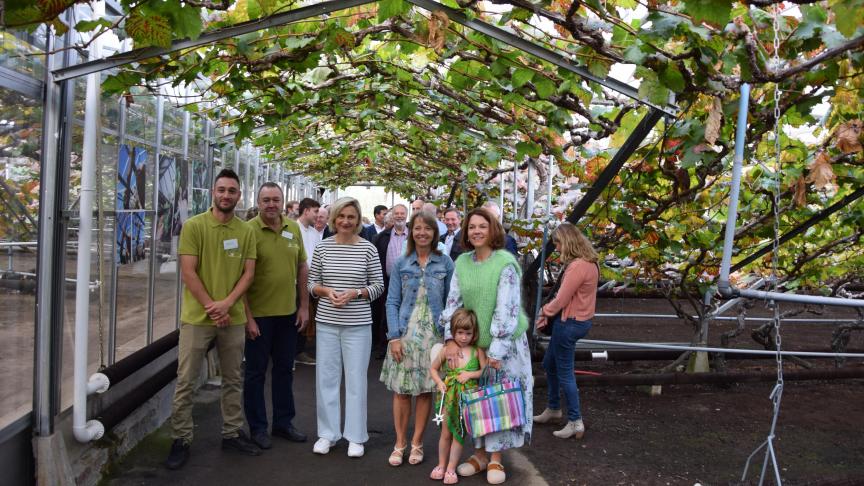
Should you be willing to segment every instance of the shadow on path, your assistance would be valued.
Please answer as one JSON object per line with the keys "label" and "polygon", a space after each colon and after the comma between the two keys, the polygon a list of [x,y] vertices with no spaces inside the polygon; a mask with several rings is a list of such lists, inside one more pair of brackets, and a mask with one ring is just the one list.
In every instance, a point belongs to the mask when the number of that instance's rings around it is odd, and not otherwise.
{"label": "shadow on path", "polygon": [[[424,439],[425,461],[416,467],[405,462],[401,467],[393,467],[386,463],[395,441],[392,423],[392,395],[378,379],[382,361],[371,360],[369,374],[369,404],[368,427],[370,436],[364,457],[357,459],[347,457],[347,443],[343,438],[325,457],[311,452],[316,437],[315,400],[314,390],[315,366],[298,365],[295,374],[294,391],[297,414],[293,424],[310,437],[307,443],[293,443],[277,437],[273,437],[273,448],[254,458],[221,451],[219,388],[207,387],[199,391],[193,414],[195,421],[195,436],[189,461],[181,471],[169,471],[161,465],[170,447],[170,431],[167,423],[150,435],[128,454],[122,462],[114,466],[112,475],[103,483],[111,486],[144,485],[226,485],[313,484],[317,486],[355,484],[392,485],[437,484],[427,477],[437,461],[438,428],[430,421]],[[516,450],[504,454],[508,477],[507,485],[546,484],[524,456]],[[469,478],[460,478],[460,484],[486,485],[485,474]]]}

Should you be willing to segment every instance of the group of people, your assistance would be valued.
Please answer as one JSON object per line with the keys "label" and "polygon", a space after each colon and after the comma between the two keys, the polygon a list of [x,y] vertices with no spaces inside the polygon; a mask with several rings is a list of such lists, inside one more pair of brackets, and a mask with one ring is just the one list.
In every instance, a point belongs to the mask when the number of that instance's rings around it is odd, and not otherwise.
{"label": "group of people", "polygon": [[[353,198],[341,198],[326,210],[310,198],[298,202],[295,221],[285,213],[282,190],[274,183],[263,183],[257,197],[259,214],[245,223],[233,215],[240,196],[239,177],[227,168],[218,174],[213,185],[213,207],[189,219],[182,229],[178,250],[184,288],[181,317],[178,374],[171,421],[174,440],[165,466],[176,470],[189,458],[192,435],[192,395],[205,353],[214,341],[218,352],[222,378],[223,448],[253,456],[272,446],[272,435],[302,443],[308,438],[291,423],[295,414],[292,389],[294,356],[313,327],[315,339],[317,439],[312,452],[325,455],[342,437],[348,441],[347,456],[362,457],[367,439],[367,374],[376,333],[383,330],[386,353],[379,378],[393,394],[392,408],[396,441],[387,462],[393,467],[424,462],[423,438],[433,409],[444,411],[437,461],[429,476],[446,484],[483,472],[491,485],[507,480],[501,452],[528,444],[535,424],[562,420],[560,394],[563,390],[568,405],[566,426],[553,434],[564,439],[584,435],[573,365],[574,344],[590,330],[599,272],[596,253],[580,230],[564,222],[552,236],[564,267],[557,295],[541,308],[535,327],[553,326],[552,338],[543,363],[549,381],[548,407],[533,417],[533,379],[527,333],[530,323],[521,303],[521,268],[512,251],[495,204],[470,210],[462,219],[459,210],[446,209],[440,222],[435,206],[416,200],[409,220],[407,206],[375,207],[375,221],[364,227],[360,204]],[[461,455],[466,436],[459,417],[460,392],[475,386],[482,373],[493,369],[522,384],[526,420],[522,426],[473,439],[473,453],[463,463]],[[272,360],[272,418],[268,417],[264,399],[265,375]],[[325,210],[329,235],[314,225]],[[343,376],[345,393],[344,425],[340,404]],[[243,430],[243,412],[249,425],[249,436]]]}

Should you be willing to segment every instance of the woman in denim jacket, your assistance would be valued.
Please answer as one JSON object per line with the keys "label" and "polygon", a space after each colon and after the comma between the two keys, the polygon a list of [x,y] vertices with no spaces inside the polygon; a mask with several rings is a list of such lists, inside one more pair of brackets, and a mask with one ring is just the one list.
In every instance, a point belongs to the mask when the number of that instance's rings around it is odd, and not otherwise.
{"label": "woman in denim jacket", "polygon": [[388,389],[394,392],[393,409],[396,443],[388,461],[391,466],[401,466],[408,443],[407,434],[412,397],[416,397],[415,422],[408,463],[415,465],[423,462],[423,436],[432,406],[432,394],[437,388],[430,374],[430,353],[433,345],[442,341],[443,330],[436,327],[444,306],[454,268],[452,260],[437,249],[439,237],[437,223],[433,215],[419,211],[409,221],[409,237],[405,255],[397,260],[391,273],[386,304],[388,331],[388,352],[382,370],[380,379]]}

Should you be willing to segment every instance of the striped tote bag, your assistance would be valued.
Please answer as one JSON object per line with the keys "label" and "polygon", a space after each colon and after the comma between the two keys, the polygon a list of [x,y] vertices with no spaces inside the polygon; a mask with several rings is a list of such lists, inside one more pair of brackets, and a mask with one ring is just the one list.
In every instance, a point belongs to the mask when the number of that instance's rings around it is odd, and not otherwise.
{"label": "striped tote bag", "polygon": [[491,433],[509,430],[523,426],[526,422],[524,396],[523,388],[518,380],[509,379],[504,372],[487,367],[480,378],[478,388],[467,390],[461,394],[461,411],[466,433],[475,439]]}

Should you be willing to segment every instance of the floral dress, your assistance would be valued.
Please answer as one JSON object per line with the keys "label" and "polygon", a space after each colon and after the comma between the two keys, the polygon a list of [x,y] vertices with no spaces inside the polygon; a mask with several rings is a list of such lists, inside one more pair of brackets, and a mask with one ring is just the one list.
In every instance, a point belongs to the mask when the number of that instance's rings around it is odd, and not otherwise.
{"label": "floral dress", "polygon": [[397,362],[388,351],[381,372],[380,379],[390,391],[400,394],[416,396],[422,394],[434,392],[437,388],[435,383],[430,374],[431,358],[431,349],[434,344],[441,342],[441,338],[437,335],[428,302],[425,286],[421,277],[421,284],[417,294],[417,300],[409,320],[407,328],[401,339],[403,356],[401,362]]}
{"label": "floral dress", "polygon": [[[509,379],[519,380],[523,388],[525,408],[526,424],[519,428],[490,434],[474,441],[475,448],[484,447],[487,452],[497,452],[512,448],[518,448],[529,442],[533,427],[533,378],[530,353],[526,333],[515,339],[511,338],[518,325],[518,319],[521,303],[520,279],[516,268],[508,265],[502,270],[497,287],[497,300],[490,326],[492,342],[487,352],[487,359],[500,360],[501,368]],[[457,274],[454,271],[445,307],[439,322],[445,329],[445,339],[452,339],[448,324],[455,310],[463,306],[462,298]],[[473,251],[469,256],[476,262]]]}
{"label": "floral dress", "polygon": [[[464,366],[453,369],[449,369],[445,361],[444,366],[445,376],[444,381],[446,388],[446,393],[440,398],[444,401],[443,408],[446,414],[446,424],[452,435],[460,444],[464,444],[464,440],[465,432],[461,417],[461,393],[465,391],[477,387],[479,382],[475,379],[470,379],[463,384],[458,382],[458,375],[462,372],[480,371],[480,363],[477,354],[476,347],[471,347],[471,356]],[[439,400],[437,408],[441,408],[441,402]]]}

